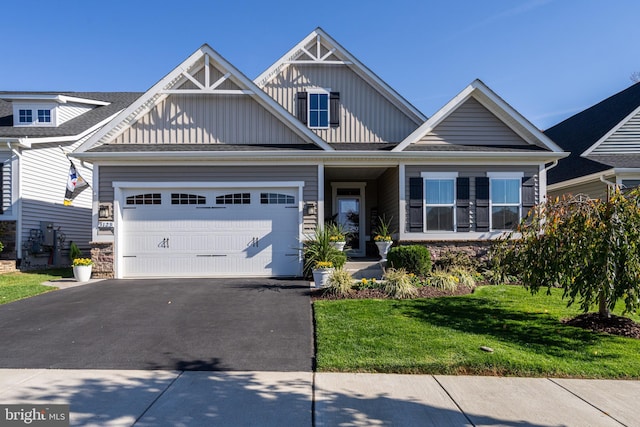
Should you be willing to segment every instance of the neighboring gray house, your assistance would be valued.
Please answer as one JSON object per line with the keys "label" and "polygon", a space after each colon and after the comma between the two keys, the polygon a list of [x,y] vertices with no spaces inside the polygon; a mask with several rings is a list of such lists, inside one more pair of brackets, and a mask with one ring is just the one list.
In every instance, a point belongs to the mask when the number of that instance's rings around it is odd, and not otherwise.
{"label": "neighboring gray house", "polygon": [[546,196],[546,166],[565,155],[561,149],[479,80],[474,81],[429,119],[318,27],[252,82],[208,45],[200,48],[77,148],[73,157],[93,164],[94,197],[92,230],[94,271],[101,276],[299,276],[302,270],[301,241],[317,226],[334,217],[353,230],[351,257],[366,256],[377,217],[393,218],[396,241],[477,246],[514,227],[526,210]]}
{"label": "neighboring gray house", "polygon": [[[65,93],[0,92],[0,184],[2,188],[0,203],[0,225],[5,249],[0,255],[3,260],[13,261],[18,260],[23,261],[23,267],[48,265],[53,262],[50,240],[53,236],[53,230],[42,227],[41,222],[52,224],[59,237],[66,236],[61,253],[65,257],[70,241],[75,241],[87,256],[90,248],[92,196],[89,190],[82,192],[70,207],[63,204],[70,163],[64,152],[71,152],[122,109],[140,95],[124,93]],[[82,177],[91,182],[91,167],[76,161],[76,165]],[[64,257],[60,263],[69,263]]]}
{"label": "neighboring gray house", "polygon": [[630,187],[640,185],[640,83],[636,83],[628,88],[569,118],[545,131],[545,134],[565,150],[572,153],[569,157],[560,161],[558,166],[549,171],[549,194],[555,197],[565,194],[585,194],[594,198],[606,198],[611,188],[615,186]]}

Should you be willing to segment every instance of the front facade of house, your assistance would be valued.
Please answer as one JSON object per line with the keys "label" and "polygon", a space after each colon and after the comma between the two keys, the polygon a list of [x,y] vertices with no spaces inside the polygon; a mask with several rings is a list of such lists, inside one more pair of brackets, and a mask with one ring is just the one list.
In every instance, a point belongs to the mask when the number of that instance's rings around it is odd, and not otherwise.
{"label": "front facade of house", "polygon": [[583,194],[593,198],[606,198],[615,187],[628,188],[640,185],[640,83],[636,83],[628,88],[569,118],[545,131],[546,135],[551,138],[566,151],[571,152],[570,156],[560,161],[557,167],[549,171],[549,194],[554,197]]}
{"label": "front facade of house", "polygon": [[330,219],[343,223],[352,233],[349,256],[375,255],[375,247],[370,244],[378,217],[391,218],[395,241],[441,245],[445,242],[472,245],[491,240],[514,226],[530,207],[546,196],[546,167],[565,153],[481,82],[476,80],[428,119],[322,30],[318,28],[253,81],[205,44],[78,148],[73,156],[93,164],[93,254],[97,275],[120,277],[153,276],[299,276],[302,271],[301,241],[319,225]]}

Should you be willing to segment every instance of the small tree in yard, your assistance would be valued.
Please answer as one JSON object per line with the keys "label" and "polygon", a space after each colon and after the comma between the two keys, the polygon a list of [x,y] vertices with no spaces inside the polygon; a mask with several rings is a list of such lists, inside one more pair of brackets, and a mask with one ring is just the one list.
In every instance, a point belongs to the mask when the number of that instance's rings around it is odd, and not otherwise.
{"label": "small tree in yard", "polygon": [[494,249],[493,256],[494,265],[500,275],[517,275],[525,286],[534,293],[545,287],[549,294],[551,287],[563,287],[563,298],[568,297],[568,306],[577,301],[585,313],[598,304],[600,316],[608,317],[618,300],[623,299],[626,312],[632,312],[640,307],[640,190],[635,189],[628,192],[615,191],[608,200],[590,199],[584,196],[573,197],[548,202],[533,209],[516,231],[521,236],[510,235],[500,240]]}

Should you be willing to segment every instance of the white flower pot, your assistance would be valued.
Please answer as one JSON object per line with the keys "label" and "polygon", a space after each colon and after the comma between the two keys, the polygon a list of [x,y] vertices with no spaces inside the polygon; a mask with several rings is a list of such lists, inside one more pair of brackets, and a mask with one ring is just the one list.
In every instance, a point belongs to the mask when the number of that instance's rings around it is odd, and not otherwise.
{"label": "white flower pot", "polygon": [[92,271],[92,266],[90,265],[88,266],[74,266],[73,269],[74,278],[79,282],[86,282],[90,280]]}
{"label": "white flower pot", "polygon": [[375,243],[377,247],[382,260],[386,260],[387,254],[393,242],[387,241],[377,241]]}
{"label": "white flower pot", "polygon": [[318,288],[326,287],[328,285],[328,281],[330,277],[334,270],[333,268],[328,268],[326,269],[313,269],[312,271],[315,287]]}
{"label": "white flower pot", "polygon": [[335,242],[331,242],[331,246],[340,251],[343,251],[346,244],[346,242],[344,241],[333,241]]}

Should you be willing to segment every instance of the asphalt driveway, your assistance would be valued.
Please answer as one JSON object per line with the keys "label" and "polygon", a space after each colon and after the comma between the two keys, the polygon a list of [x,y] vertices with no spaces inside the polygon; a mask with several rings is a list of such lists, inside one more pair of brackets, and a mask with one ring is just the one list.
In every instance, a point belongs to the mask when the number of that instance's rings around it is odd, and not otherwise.
{"label": "asphalt driveway", "polygon": [[259,279],[147,279],[143,280],[108,280],[77,287],[55,291],[0,306],[0,368],[123,369],[162,369],[228,371],[311,371],[313,364],[313,341],[311,309],[308,282],[285,280]]}

